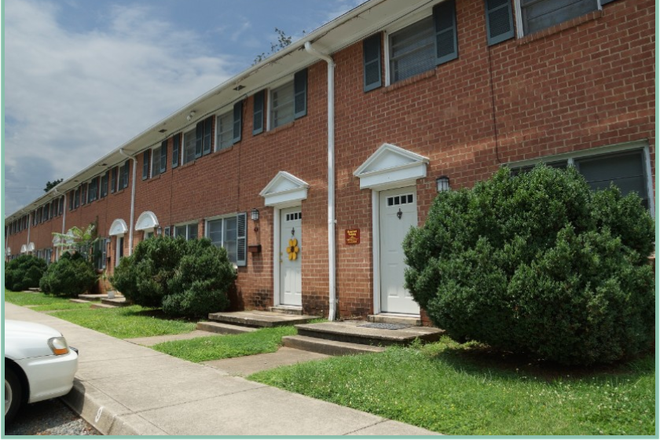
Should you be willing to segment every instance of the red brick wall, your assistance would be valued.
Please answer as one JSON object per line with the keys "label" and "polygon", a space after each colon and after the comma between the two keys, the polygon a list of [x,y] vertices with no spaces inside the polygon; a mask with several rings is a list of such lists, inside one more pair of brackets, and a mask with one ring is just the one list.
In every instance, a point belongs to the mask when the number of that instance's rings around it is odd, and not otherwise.
{"label": "red brick wall", "polygon": [[[373,286],[371,190],[361,190],[353,172],[384,143],[390,143],[430,158],[427,177],[417,182],[419,223],[423,222],[435,194],[435,178],[447,174],[454,188],[469,186],[490,176],[503,163],[638,140],[648,139],[652,163],[655,159],[654,8],[653,0],[615,1],[600,11],[521,39],[515,38],[491,47],[487,45],[483,0],[457,1],[458,58],[415,77],[367,93],[363,92],[362,42],[354,44],[332,55],[336,63],[336,203],[338,315],[343,318],[373,314]],[[154,179],[141,180],[143,154],[138,156],[134,223],[143,211],[154,211],[162,227],[193,221],[199,222],[199,233],[202,237],[205,218],[260,209],[260,219],[256,224],[248,218],[248,244],[262,244],[262,253],[248,254],[247,266],[239,268],[237,291],[232,294],[233,308],[265,308],[273,304],[273,209],[266,207],[259,193],[279,171],[287,171],[310,184],[307,200],[302,202],[303,220],[302,259],[304,312],[328,315],[327,195],[327,82],[325,61],[309,67],[308,88],[308,115],[287,125],[252,136],[253,97],[248,97],[243,108],[242,142],[171,170],[172,141],[169,145],[167,171]],[[131,187],[67,214],[66,229],[96,221],[104,237],[114,219],[121,218],[129,224]],[[36,248],[50,247],[51,231],[61,231],[61,216],[31,229]],[[344,244],[344,229],[361,230],[361,244],[352,246]],[[25,232],[8,237],[11,248],[20,249]],[[142,239],[142,232],[134,233],[134,243]]]}

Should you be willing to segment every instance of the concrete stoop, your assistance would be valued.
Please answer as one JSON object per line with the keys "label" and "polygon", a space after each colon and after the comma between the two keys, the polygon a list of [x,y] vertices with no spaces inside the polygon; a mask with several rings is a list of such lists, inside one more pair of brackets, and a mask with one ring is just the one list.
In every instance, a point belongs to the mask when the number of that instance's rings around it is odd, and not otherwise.
{"label": "concrete stoop", "polygon": [[339,356],[382,352],[386,348],[379,346],[375,346],[355,343],[345,342],[306,336],[296,335],[298,336],[286,336],[282,338],[282,344],[286,347],[313,352],[334,356]]}
{"label": "concrete stoop", "polygon": [[340,321],[338,322],[326,322],[314,324],[308,324],[296,325],[299,335],[327,339],[370,345],[379,345],[383,346],[394,345],[409,345],[417,338],[424,342],[436,342],[445,331],[436,328],[428,327],[407,327],[396,329],[374,328],[368,326],[371,324],[364,321]]}
{"label": "concrete stoop", "polygon": [[217,322],[203,321],[197,323],[196,329],[198,330],[210,332],[220,334],[240,334],[244,333],[253,332],[257,330],[257,328]]}
{"label": "concrete stoop", "polygon": [[215,322],[257,328],[271,327],[293,325],[306,323],[314,319],[318,318],[317,316],[299,315],[269,311],[241,311],[237,312],[219,312],[209,314],[208,319]]}
{"label": "concrete stoop", "polygon": [[103,298],[101,299],[101,303],[107,305],[117,307],[123,307],[127,306],[132,305],[132,302],[127,300],[125,297],[121,296],[117,296],[113,298]]}

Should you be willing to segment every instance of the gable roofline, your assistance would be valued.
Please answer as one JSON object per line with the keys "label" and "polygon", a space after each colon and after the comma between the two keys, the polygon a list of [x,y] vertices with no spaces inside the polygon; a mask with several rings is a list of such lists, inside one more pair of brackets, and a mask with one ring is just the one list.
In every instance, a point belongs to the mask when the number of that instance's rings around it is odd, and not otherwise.
{"label": "gable roofline", "polygon": [[[15,220],[44,204],[53,200],[95,177],[103,175],[107,171],[123,163],[128,159],[119,152],[122,150],[133,157],[191,126],[216,112],[265,88],[271,83],[306,67],[316,64],[319,60],[305,51],[304,46],[306,42],[312,43],[320,51],[331,54],[343,49],[382,29],[402,17],[423,8],[429,8],[440,0],[369,0],[339,16],[265,59],[234,76],[183,106],[171,114],[130,139],[126,142],[62,182],[45,194],[19,209],[5,218],[5,223]],[[188,122],[187,117],[194,110],[195,118]],[[239,90],[233,90],[240,85],[245,87]]]}

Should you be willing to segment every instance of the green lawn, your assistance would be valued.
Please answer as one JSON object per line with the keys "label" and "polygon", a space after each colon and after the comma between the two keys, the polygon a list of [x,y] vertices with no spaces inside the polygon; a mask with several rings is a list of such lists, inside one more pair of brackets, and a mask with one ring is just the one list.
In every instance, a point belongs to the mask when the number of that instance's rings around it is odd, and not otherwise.
{"label": "green lawn", "polygon": [[611,368],[571,369],[548,366],[489,352],[483,348],[472,346],[460,346],[446,337],[439,342],[424,347],[392,348],[383,353],[331,358],[323,361],[296,365],[253,374],[249,379],[450,435],[655,435],[655,377],[653,356]]}
{"label": "green lawn", "polygon": [[68,298],[61,298],[41,293],[34,293],[14,292],[5,290],[5,301],[22,306],[29,306],[32,310],[43,311],[49,311],[51,315],[88,328],[122,339],[188,333],[195,329],[197,323],[181,320],[165,318],[159,310],[135,306],[122,307],[107,309],[92,309],[89,304],[79,304],[70,302]]}
{"label": "green lawn", "polygon": [[5,301],[21,306],[25,306],[37,311],[67,310],[72,309],[85,309],[89,308],[89,304],[82,303],[73,303],[67,298],[63,298],[46,295],[42,293],[36,293],[16,292],[5,290]]}
{"label": "green lawn", "polygon": [[275,352],[281,344],[282,336],[293,335],[297,333],[296,329],[292,326],[282,326],[284,327],[265,328],[249,333],[234,335],[213,336],[180,341],[171,341],[158,344],[151,348],[170,355],[194,362],[198,362]]}

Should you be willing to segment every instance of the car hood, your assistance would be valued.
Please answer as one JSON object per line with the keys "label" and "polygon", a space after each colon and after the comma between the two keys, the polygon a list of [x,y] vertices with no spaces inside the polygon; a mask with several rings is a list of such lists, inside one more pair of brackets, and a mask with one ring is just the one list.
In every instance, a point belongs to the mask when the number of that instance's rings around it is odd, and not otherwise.
{"label": "car hood", "polygon": [[5,347],[5,356],[15,360],[34,357],[54,355],[48,345],[48,340],[53,337],[61,336],[60,332],[50,327],[40,324],[22,321],[6,320],[4,337]]}

